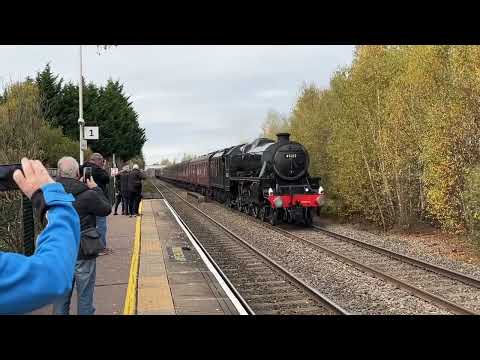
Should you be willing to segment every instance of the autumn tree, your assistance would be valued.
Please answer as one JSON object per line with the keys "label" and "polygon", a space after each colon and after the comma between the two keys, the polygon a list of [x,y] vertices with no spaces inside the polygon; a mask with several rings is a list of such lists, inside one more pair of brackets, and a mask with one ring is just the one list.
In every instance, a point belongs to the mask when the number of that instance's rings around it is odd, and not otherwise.
{"label": "autumn tree", "polygon": [[[475,209],[480,201],[476,188],[480,162],[480,48],[475,46],[381,46],[356,46],[352,64],[333,73],[329,88],[322,91],[312,85],[302,87],[289,118],[289,127],[293,138],[306,146],[311,156],[311,172],[322,177],[330,198],[327,208],[335,214],[346,216],[358,215],[379,225],[385,229],[395,226],[409,227],[419,221],[428,221],[448,231],[461,233],[474,231],[478,215]],[[279,116],[270,111],[262,128],[265,134],[279,123]]]}
{"label": "autumn tree", "polygon": [[276,138],[276,134],[283,132],[287,132],[289,128],[289,123],[287,118],[274,110],[270,110],[267,115],[262,125],[262,136],[270,139],[275,140]]}

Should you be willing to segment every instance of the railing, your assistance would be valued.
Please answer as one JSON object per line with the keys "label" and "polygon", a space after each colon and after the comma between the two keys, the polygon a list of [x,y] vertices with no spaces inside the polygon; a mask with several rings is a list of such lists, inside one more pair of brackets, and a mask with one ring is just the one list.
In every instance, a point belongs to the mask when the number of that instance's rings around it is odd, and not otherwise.
{"label": "railing", "polygon": [[0,214],[3,219],[0,222],[2,228],[0,232],[1,236],[0,240],[3,244],[1,250],[18,252],[28,256],[33,255],[35,248],[35,235],[36,225],[31,201],[24,195],[19,196],[19,190],[8,190],[2,193],[7,194],[0,199],[3,203],[2,212],[9,212]]}

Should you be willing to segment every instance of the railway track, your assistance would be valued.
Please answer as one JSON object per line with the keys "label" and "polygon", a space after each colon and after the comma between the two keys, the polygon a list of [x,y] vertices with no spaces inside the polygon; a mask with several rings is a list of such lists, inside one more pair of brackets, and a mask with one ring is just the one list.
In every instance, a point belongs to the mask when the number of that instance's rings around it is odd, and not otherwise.
{"label": "railway track", "polygon": [[160,190],[152,181],[152,184],[157,190],[172,206],[201,244],[204,249],[255,314],[293,314],[304,315],[315,314],[329,315],[340,314],[345,315],[349,313],[315,289],[311,287],[285,268],[247,242],[239,236],[215,220],[198,208],[164,185],[159,185],[164,191]]}
{"label": "railway track", "polygon": [[[311,229],[300,229],[296,227],[275,227],[245,214],[242,215],[271,230],[289,238],[309,245],[331,256],[340,261],[392,284],[401,289],[405,290],[415,296],[455,314],[470,315],[478,315],[480,311],[480,280],[448,269],[352,238],[315,226]],[[239,212],[231,210],[237,214]]]}
{"label": "railway track", "polygon": [[[354,267],[393,284],[398,287],[407,291],[416,296],[458,315],[480,315],[480,280],[439,266],[435,265],[377,246],[330,231],[317,226],[313,227],[314,231],[295,228],[289,230],[279,227],[275,227],[255,219],[254,220],[263,226],[291,238],[308,244],[332,256],[337,259]],[[318,237],[318,233],[326,236]],[[247,214],[242,215],[251,218]]]}
{"label": "railway track", "polygon": [[417,259],[374,245],[324,229],[315,225],[312,231],[298,230],[294,232],[283,229],[278,230],[293,238],[306,242],[329,253],[336,258],[369,273],[392,283],[423,299],[439,306],[456,314],[469,315],[480,315],[480,280],[421,260]]}

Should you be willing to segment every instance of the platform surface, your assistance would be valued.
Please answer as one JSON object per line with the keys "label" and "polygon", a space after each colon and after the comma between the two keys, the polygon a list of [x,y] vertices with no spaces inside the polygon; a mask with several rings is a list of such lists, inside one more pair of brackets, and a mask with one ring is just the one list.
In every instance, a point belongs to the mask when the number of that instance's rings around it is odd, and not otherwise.
{"label": "platform surface", "polygon": [[[208,269],[162,199],[143,200],[143,213],[141,217],[141,229],[137,297],[137,315],[212,315],[239,314],[214,276]],[[113,249],[113,254],[97,257],[95,299],[96,315],[119,315],[123,313],[129,278],[135,233],[136,219],[120,215],[108,215],[107,246]],[[30,313],[34,315],[52,315],[52,306],[50,305]],[[70,314],[77,315],[77,295],[75,289],[72,296]]]}
{"label": "platform surface", "polygon": [[[119,315],[123,314],[125,296],[129,278],[130,262],[133,242],[135,234],[135,218],[119,215],[111,215],[107,217],[107,247],[114,249],[112,254],[97,257],[96,280],[96,285],[94,295],[94,305],[96,308],[96,315]],[[35,311],[31,315],[48,315],[52,314],[52,306],[50,305]],[[73,291],[70,314],[74,315],[77,314],[77,295],[75,290]]]}
{"label": "platform surface", "polygon": [[144,200],[143,205],[141,244],[138,283],[137,314],[144,315],[150,314],[163,315],[178,315],[195,314],[212,315],[237,314],[237,311],[213,275],[208,269],[162,199],[153,199],[151,200]]}

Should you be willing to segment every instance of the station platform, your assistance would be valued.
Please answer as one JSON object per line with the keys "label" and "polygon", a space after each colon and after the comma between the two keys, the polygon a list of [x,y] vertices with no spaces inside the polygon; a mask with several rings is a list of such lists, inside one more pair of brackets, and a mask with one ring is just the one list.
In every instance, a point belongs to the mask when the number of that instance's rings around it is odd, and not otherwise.
{"label": "station platform", "polygon": [[213,274],[207,267],[168,207],[162,199],[143,200],[142,208],[141,231],[141,240],[139,256],[138,279],[136,314],[143,315],[153,314],[158,315],[185,315],[189,314],[204,315],[213,315],[238,314],[237,310]]}
{"label": "station platform", "polygon": [[[218,315],[239,314],[235,306],[216,277],[211,271],[193,245],[170,209],[163,199],[149,199],[142,201],[141,209],[142,215],[136,218],[119,215],[108,217],[108,233],[107,246],[113,249],[113,254],[97,257],[97,276],[95,292],[96,315],[190,315]],[[52,315],[51,305],[30,313],[34,315]],[[77,294],[73,292],[70,314],[76,315]]]}
{"label": "station platform", "polygon": [[[94,305],[96,308],[96,315],[119,315],[123,314],[125,297],[128,285],[130,269],[130,263],[135,235],[135,229],[136,219],[120,215],[111,215],[107,217],[107,246],[113,250],[112,254],[97,257],[96,268],[96,285],[94,295]],[[50,305],[30,313],[33,315],[52,315],[52,306]],[[70,314],[77,315],[77,295],[74,289],[71,301]]]}

